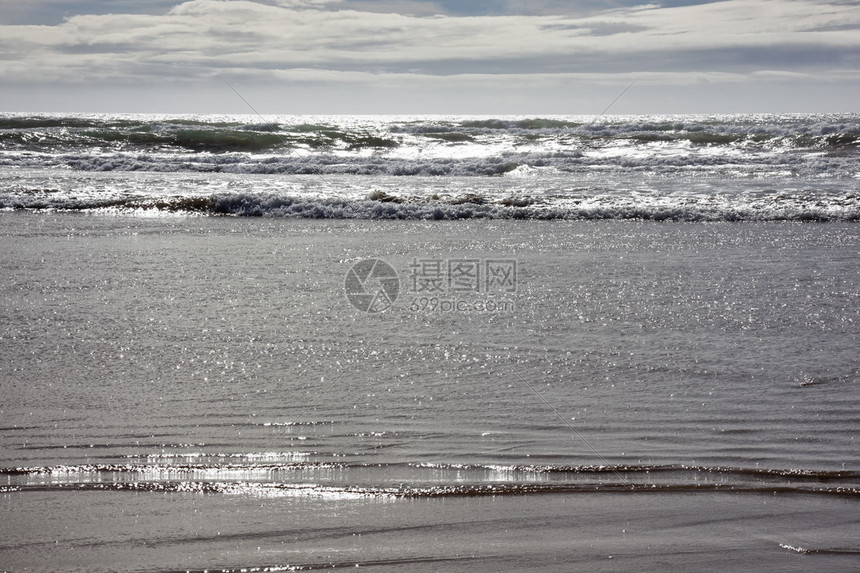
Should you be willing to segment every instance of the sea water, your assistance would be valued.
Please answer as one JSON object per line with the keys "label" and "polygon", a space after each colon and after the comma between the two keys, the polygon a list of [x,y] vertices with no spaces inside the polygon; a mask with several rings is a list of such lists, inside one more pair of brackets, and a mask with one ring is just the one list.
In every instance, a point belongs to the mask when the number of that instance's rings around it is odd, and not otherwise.
{"label": "sea water", "polygon": [[688,221],[787,220],[856,220],[860,215],[858,156],[860,117],[856,114],[707,116],[557,116],[548,118],[431,116],[166,116],[131,114],[0,114],[0,208],[204,213],[315,218],[461,219],[466,218],[568,219],[631,219]]}
{"label": "sea water", "polygon": [[[110,141],[99,118],[16,117],[4,132],[0,225],[0,568],[14,570],[300,570],[358,566],[379,570],[743,570],[848,570],[860,564],[858,338],[860,318],[860,236],[856,224],[856,124],[850,118],[769,118],[821,133],[780,148],[750,159],[737,149],[739,138],[700,143],[680,132],[703,119],[678,119],[663,141],[689,150],[690,166],[635,154],[636,139],[615,133],[582,136],[597,125],[486,118],[443,130],[436,118],[389,129],[395,143],[286,143],[296,121],[251,129],[264,141],[260,149],[193,149],[212,134],[177,140],[178,120],[113,126],[119,135]],[[437,141],[423,151],[456,157],[407,160],[406,126]],[[499,173],[462,173],[464,167],[518,154],[517,166]],[[588,165],[589,145],[627,151]],[[715,131],[749,130],[748,118],[722,118]],[[368,173],[374,164],[390,170],[411,160],[416,174]],[[782,175],[762,176],[762,163],[793,163]],[[302,154],[317,172],[290,172]],[[232,125],[211,127],[224,139],[243,131]],[[521,152],[528,139],[557,149]],[[453,171],[434,175],[421,170],[441,163]],[[328,125],[300,128],[321,137]],[[136,161],[163,155],[144,169]],[[224,170],[193,171],[201,163]]]}

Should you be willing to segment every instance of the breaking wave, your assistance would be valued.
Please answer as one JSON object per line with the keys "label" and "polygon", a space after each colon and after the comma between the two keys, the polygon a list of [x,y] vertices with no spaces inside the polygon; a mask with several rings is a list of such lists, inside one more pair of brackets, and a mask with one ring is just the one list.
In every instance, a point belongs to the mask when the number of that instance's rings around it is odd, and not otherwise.
{"label": "breaking wave", "polygon": [[753,174],[764,169],[779,169],[796,174],[856,177],[860,138],[860,121],[856,115],[660,116],[587,118],[461,117],[311,117],[271,116],[267,118],[236,116],[78,115],[40,115],[4,114],[0,116],[0,165],[40,168],[59,167],[87,171],[149,171],[303,174],[358,174],[414,176],[488,176],[505,174],[522,166],[553,169],[574,173],[595,168],[738,171]]}
{"label": "breaking wave", "polygon": [[680,195],[671,196],[606,194],[552,197],[511,197],[468,194],[444,198],[399,197],[383,193],[373,193],[365,198],[310,197],[276,194],[234,193],[206,196],[130,197],[81,197],[37,190],[0,196],[0,209],[10,209],[109,212],[153,212],[220,216],[343,219],[455,220],[462,219],[601,220],[701,221],[860,221],[860,193],[826,194],[751,196],[717,196],[703,197]]}
{"label": "breaking wave", "polygon": [[[663,221],[854,221],[860,219],[860,115],[804,115],[585,117],[381,117],[209,116],[0,114],[0,209],[199,214],[262,217],[449,220],[454,219],[629,219]],[[385,178],[385,191],[371,189]]]}

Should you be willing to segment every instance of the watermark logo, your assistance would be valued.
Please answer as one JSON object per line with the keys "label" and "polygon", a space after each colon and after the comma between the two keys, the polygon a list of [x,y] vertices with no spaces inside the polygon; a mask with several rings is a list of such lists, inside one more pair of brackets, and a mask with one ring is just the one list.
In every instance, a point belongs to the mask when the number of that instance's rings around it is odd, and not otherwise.
{"label": "watermark logo", "polygon": [[487,294],[506,294],[515,293],[517,289],[517,261],[513,259],[422,259],[414,258],[410,267],[410,293],[421,295],[449,295],[482,293]]}
{"label": "watermark logo", "polygon": [[[405,293],[412,296],[405,306],[412,312],[513,312],[516,304],[507,297],[517,292],[518,269],[516,259],[455,259],[421,258],[415,257],[408,266],[408,275],[403,284]],[[390,265],[378,259],[367,259],[354,264],[347,273],[345,284],[345,293],[350,303],[359,310],[370,313],[380,313],[392,307],[401,291],[401,284],[397,271]]]}
{"label": "watermark logo", "polygon": [[354,264],[347,273],[345,280],[345,291],[348,301],[358,310],[369,313],[380,313],[390,308],[397,299],[400,289],[400,282],[397,272],[386,262],[376,259],[367,259]]}

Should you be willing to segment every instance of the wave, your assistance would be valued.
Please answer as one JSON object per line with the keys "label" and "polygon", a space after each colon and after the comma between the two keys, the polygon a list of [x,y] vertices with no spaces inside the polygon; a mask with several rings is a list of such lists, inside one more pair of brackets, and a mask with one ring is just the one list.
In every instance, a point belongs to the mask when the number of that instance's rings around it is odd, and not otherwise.
{"label": "wave", "polygon": [[120,145],[115,148],[32,150],[9,149],[0,155],[0,167],[69,169],[85,172],[125,172],[267,174],[278,175],[365,175],[411,177],[495,177],[507,175],[519,169],[547,170],[574,175],[593,175],[596,170],[610,172],[621,169],[650,176],[657,172],[667,175],[720,175],[729,177],[760,178],[778,174],[796,177],[816,177],[852,181],[858,176],[857,165],[860,146],[853,144],[844,150],[796,152],[691,151],[683,148],[641,148],[615,144],[611,147],[599,148],[578,145],[517,148],[492,150],[473,149],[467,152],[428,153],[421,147],[404,149],[402,153],[385,153],[381,150],[394,148],[396,144],[377,137],[357,138],[340,150],[322,144],[309,153],[280,150],[285,144],[276,135],[236,133],[218,134],[181,132],[165,136],[145,134],[135,137],[136,144],[147,140],[151,149]]}
{"label": "wave", "polygon": [[[214,153],[216,146],[239,145],[253,146],[261,143],[261,139],[249,141],[236,137],[229,140],[212,141],[209,149],[203,149],[208,144],[201,142],[194,143],[200,153],[166,153],[162,150],[147,152],[136,150],[113,150],[101,153],[70,151],[59,151],[53,154],[39,153],[8,153],[0,156],[0,167],[58,168],[86,172],[220,173],[238,174],[287,175],[367,175],[409,177],[422,176],[502,176],[531,163],[540,166],[558,164],[560,169],[565,169],[566,160],[562,157],[551,160],[540,157],[530,158],[514,153],[500,153],[491,157],[441,157],[430,159],[391,157],[380,154],[355,153],[348,155],[322,151],[312,154],[263,154],[256,156],[246,153]],[[359,151],[351,146],[347,151]]]}
{"label": "wave", "polygon": [[[352,561],[330,561],[319,563],[314,563],[283,565],[244,565],[240,567],[226,568],[218,568],[219,573],[242,573],[311,571],[324,569],[365,568],[374,568],[389,567],[402,570],[406,566],[437,565],[451,565],[459,563],[464,564],[477,558],[472,555],[458,555],[447,557],[402,557],[386,559],[367,559]],[[174,571],[167,571],[164,573],[210,573],[212,569],[192,569],[185,568]]]}
{"label": "wave", "polygon": [[780,547],[787,550],[803,554],[831,554],[854,555],[860,555],[860,549],[846,548],[807,548],[789,545],[787,544],[779,544]]}
{"label": "wave", "polygon": [[[624,219],[668,221],[860,221],[860,170],[860,115],[689,116],[604,117],[597,121],[571,117],[505,117],[329,118],[220,116],[86,115],[81,116],[0,114],[0,209],[54,210],[308,218],[453,220],[458,219]],[[362,177],[391,180],[387,191],[354,191],[369,184]],[[320,176],[312,184],[306,176]]]}
{"label": "wave", "polygon": [[395,139],[361,129],[345,129],[335,124],[298,124],[282,125],[275,122],[250,123],[184,118],[148,118],[140,115],[135,119],[125,119],[78,116],[7,116],[0,116],[0,145],[6,150],[65,150],[100,148],[142,152],[154,150],[174,150],[178,152],[219,152],[242,151],[259,152],[286,148],[363,150],[392,148],[399,145]]}
{"label": "wave", "polygon": [[555,220],[626,220],[699,222],[704,221],[860,221],[860,195],[854,193],[756,196],[624,195],[607,194],[536,197],[487,196],[470,194],[440,198],[402,197],[376,192],[363,199],[327,197],[310,197],[276,194],[233,193],[197,196],[141,197],[80,197],[50,190],[30,190],[0,196],[0,209],[28,210],[145,212],[223,216],[334,219],[391,219],[414,220],[504,219]]}
{"label": "wave", "polygon": [[249,454],[246,462],[213,463],[95,464],[7,468],[0,470],[1,492],[6,494],[54,490],[82,490],[202,493],[263,496],[314,496],[334,498],[433,498],[590,493],[638,493],[723,492],[762,494],[834,495],[852,498],[860,498],[860,472],[847,470],[776,469],[665,465],[536,466],[480,464],[374,464],[301,461],[297,462],[259,462],[256,454]]}
{"label": "wave", "polygon": [[636,174],[643,183],[656,177],[686,179],[694,186],[702,179],[724,178],[729,181],[765,181],[777,178],[802,182],[808,179],[813,186],[828,181],[856,190],[860,145],[843,154],[811,152],[793,153],[690,152],[684,149],[642,149],[621,147],[591,150],[574,145],[566,147],[493,149],[473,149],[461,154],[453,151],[432,153],[419,147],[388,153],[377,148],[339,151],[321,150],[306,153],[272,150],[258,154],[241,148],[266,147],[272,135],[262,134],[258,136],[239,135],[205,141],[195,139],[187,150],[173,151],[160,148],[144,151],[133,149],[95,149],[45,151],[0,150],[0,169],[57,170],[90,173],[116,172],[117,176],[134,172],[194,174],[221,173],[230,175],[339,176],[388,176],[406,179],[422,177],[457,177],[472,178],[529,177],[539,182],[550,176],[583,179],[597,179]]}
{"label": "wave", "polygon": [[483,469],[495,471],[538,473],[615,474],[619,473],[648,474],[664,472],[705,474],[736,475],[759,477],[786,477],[810,479],[841,479],[860,480],[860,471],[846,470],[783,469],[777,468],[751,468],[724,466],[699,466],[666,464],[648,465],[584,465],[580,466],[546,465],[447,464],[420,463],[414,467],[433,469]]}
{"label": "wave", "polygon": [[237,481],[141,481],[137,482],[100,482],[35,484],[0,486],[1,494],[66,490],[71,491],[119,491],[245,495],[264,497],[306,496],[345,499],[371,498],[394,499],[417,499],[552,494],[680,493],[694,493],[779,494],[832,495],[860,500],[860,487],[747,485],[710,483],[664,484],[612,483],[586,484],[536,484],[442,485],[421,487],[405,486],[392,487],[378,486],[337,486],[316,484],[268,483]]}
{"label": "wave", "polygon": [[470,118],[466,117],[380,118],[312,118],[290,117],[249,118],[241,116],[81,116],[0,114],[0,147],[10,165],[39,167],[62,166],[82,170],[143,170],[191,171],[208,169],[247,173],[330,173],[341,172],[404,175],[499,175],[521,164],[571,170],[604,165],[631,168],[710,166],[776,166],[834,174],[833,167],[856,174],[856,161],[860,148],[860,120],[856,115],[694,116],[657,116],[602,118],[586,122],[585,118],[539,117]]}
{"label": "wave", "polygon": [[[0,475],[50,476],[55,477],[60,476],[64,477],[78,475],[86,477],[98,474],[136,474],[156,475],[168,473],[183,473],[217,471],[231,471],[235,470],[251,472],[273,472],[297,470],[344,468],[346,464],[326,462],[255,463],[223,463],[217,464],[195,463],[161,465],[155,464],[88,464],[7,468],[0,471]],[[241,455],[245,460],[247,455]],[[181,456],[187,457],[188,453]]]}
{"label": "wave", "polygon": [[[475,470],[494,473],[523,474],[617,474],[644,475],[667,473],[690,475],[712,474],[726,476],[742,476],[763,478],[780,477],[802,480],[860,480],[860,470],[830,470],[798,468],[794,469],[722,466],[700,466],[680,464],[651,464],[587,465],[568,466],[564,465],[478,464],[415,462],[381,464],[373,463],[302,461],[276,461],[286,459],[291,460],[308,455],[292,452],[263,452],[259,453],[211,453],[141,454],[133,457],[158,458],[209,458],[217,460],[230,459],[236,462],[150,464],[145,463],[86,464],[0,468],[0,476],[25,475],[59,475],[109,473],[129,473],[239,469],[254,471],[261,470],[279,471],[285,470],[329,468],[413,468],[419,470],[431,470],[450,471]],[[263,463],[259,460],[276,460]]]}

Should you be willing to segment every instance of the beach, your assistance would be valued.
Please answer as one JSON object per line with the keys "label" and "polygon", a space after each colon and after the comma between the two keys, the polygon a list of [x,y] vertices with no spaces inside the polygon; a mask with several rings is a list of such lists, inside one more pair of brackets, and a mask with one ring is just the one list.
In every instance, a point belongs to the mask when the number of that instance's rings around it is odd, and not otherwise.
{"label": "beach", "polygon": [[[585,221],[386,221],[167,215],[157,217],[26,211],[2,213],[2,376],[4,387],[0,485],[4,515],[0,561],[2,568],[167,571],[304,570],[345,566],[387,570],[715,570],[757,568],[764,571],[849,568],[857,564],[857,405],[858,233],[854,223]],[[355,267],[369,293],[384,297],[386,306],[357,307],[348,276]],[[387,274],[362,273],[358,262],[383,260],[397,279],[396,297]]]}
{"label": "beach", "polygon": [[0,5],[0,573],[239,573],[357,569],[383,573],[835,572],[860,571],[860,39],[858,0],[521,1],[391,0],[33,0]]}

